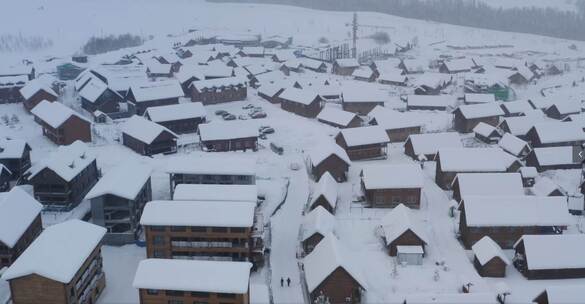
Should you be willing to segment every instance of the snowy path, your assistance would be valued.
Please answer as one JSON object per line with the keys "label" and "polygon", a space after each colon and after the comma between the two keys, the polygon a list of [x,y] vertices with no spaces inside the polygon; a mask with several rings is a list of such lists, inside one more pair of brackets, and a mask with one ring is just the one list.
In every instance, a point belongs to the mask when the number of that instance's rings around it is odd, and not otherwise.
{"label": "snowy path", "polygon": [[[300,273],[297,261],[297,255],[299,242],[298,238],[300,225],[302,220],[302,210],[309,196],[308,177],[304,167],[297,171],[291,171],[291,176],[287,199],[281,209],[271,219],[272,238],[270,261],[271,265],[272,279],[271,285],[273,297],[275,303],[304,303],[304,298],[300,281]],[[281,287],[280,282],[281,276],[286,280],[289,276],[292,282],[290,287]],[[298,164],[303,164],[301,157],[293,157]]]}

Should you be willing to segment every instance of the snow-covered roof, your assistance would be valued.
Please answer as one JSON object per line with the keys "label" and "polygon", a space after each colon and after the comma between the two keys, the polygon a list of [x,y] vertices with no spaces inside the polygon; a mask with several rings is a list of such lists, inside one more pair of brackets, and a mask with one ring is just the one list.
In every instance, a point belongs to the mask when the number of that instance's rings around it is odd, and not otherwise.
{"label": "snow-covered roof", "polygon": [[444,294],[435,293],[431,294],[424,295],[420,294],[415,294],[406,296],[403,303],[412,304],[480,304],[495,304],[499,303],[495,294],[489,293],[462,293]]}
{"label": "snow-covered roof", "polygon": [[172,71],[172,65],[170,64],[163,64],[158,61],[154,59],[151,59],[144,63],[147,67],[148,72],[151,74],[170,74]]}
{"label": "snow-covered roof", "polygon": [[445,66],[447,67],[449,71],[453,72],[470,70],[476,66],[475,62],[470,58],[461,58],[463,59],[458,59],[447,61],[444,62]]}
{"label": "snow-covered roof", "polygon": [[104,195],[109,194],[130,200],[134,200],[138,194],[150,177],[152,173],[152,168],[143,163],[124,162],[115,166],[103,176],[89,192],[84,199],[90,199]]}
{"label": "snow-covered roof", "polygon": [[541,143],[545,144],[562,142],[577,141],[585,141],[585,133],[582,126],[578,123],[574,122],[561,122],[555,121],[553,122],[547,122],[535,124],[533,128],[536,132]]}
{"label": "snow-covered roof", "polygon": [[160,122],[164,122],[197,118],[206,118],[206,112],[204,107],[202,103],[196,102],[190,102],[188,103],[174,104],[170,105],[151,107],[147,108],[145,113],[151,121],[159,123]]}
{"label": "snow-covered roof", "polygon": [[2,243],[10,248],[13,248],[21,237],[29,227],[30,225],[39,214],[42,209],[42,205],[31,196],[19,187],[14,187],[8,192],[0,193],[0,243]]}
{"label": "snow-covered roof", "polygon": [[356,257],[352,256],[352,251],[342,246],[339,240],[334,235],[330,234],[323,238],[310,254],[305,257],[303,261],[306,281],[309,292],[313,292],[322,282],[338,268],[344,269],[351,277],[357,281],[362,288],[367,289],[366,282],[362,276],[361,269],[356,262]]}
{"label": "snow-covered roof", "polygon": [[19,75],[21,76],[1,76],[0,79],[0,87],[24,86],[29,80],[28,81],[28,76],[24,75]]}
{"label": "snow-covered roof", "polygon": [[330,203],[332,208],[335,209],[338,198],[338,184],[330,173],[327,170],[321,177],[319,181],[315,186],[314,191],[311,197],[311,200],[309,206],[312,206],[318,198],[322,196]]}
{"label": "snow-covered roof", "polygon": [[366,126],[368,127],[363,127],[344,129],[339,132],[343,137],[348,147],[352,147],[365,145],[376,144],[386,144],[390,141],[386,132],[382,127],[378,126]]}
{"label": "snow-covered roof", "polygon": [[510,265],[510,261],[504,253],[498,244],[493,241],[489,236],[485,236],[478,241],[472,246],[472,250],[475,256],[479,262],[482,266],[491,260],[496,257],[500,258],[506,265]]}
{"label": "snow-covered roof", "polygon": [[325,63],[321,61],[308,58],[302,58],[301,60],[301,64],[305,67],[312,69],[318,69],[325,65],[326,68],[326,64]]}
{"label": "snow-covered roof", "polygon": [[408,140],[411,142],[415,155],[423,155],[436,154],[439,149],[446,148],[462,148],[463,146],[457,132],[446,132],[442,133],[436,133],[414,134],[410,135]]}
{"label": "snow-covered roof", "polygon": [[534,110],[534,107],[526,100],[518,100],[516,101],[505,102],[500,105],[506,110],[504,111],[506,111],[511,114],[516,114],[528,112]]}
{"label": "snow-covered roof", "polygon": [[372,84],[366,83],[358,83],[354,84],[345,84],[341,87],[343,96],[342,97],[342,102],[347,103],[357,103],[361,102],[372,103],[383,103],[389,100],[388,92],[382,90]]}
{"label": "snow-covered roof", "polygon": [[367,78],[369,79],[374,73],[374,71],[368,66],[361,66],[353,71],[352,76],[355,77],[363,78]]}
{"label": "snow-covered roof", "polygon": [[212,89],[225,87],[236,86],[247,86],[247,81],[244,77],[240,76],[235,76],[233,77],[217,78],[205,80],[192,81],[189,87],[193,87],[199,91],[206,89]]}
{"label": "snow-covered roof", "polygon": [[505,114],[499,105],[495,103],[487,103],[485,104],[481,104],[463,105],[459,106],[457,110],[460,111],[463,116],[467,119],[472,119],[486,117],[496,116],[500,116]]}
{"label": "snow-covered roof", "polygon": [[132,84],[130,87],[136,102],[141,102],[164,99],[176,98],[184,96],[184,93],[180,84],[179,80],[166,80],[164,81],[148,82],[137,84]]}
{"label": "snow-covered roof", "polygon": [[30,81],[23,87],[20,90],[21,95],[27,100],[33,96],[33,95],[42,90],[58,98],[58,94],[52,89],[50,85],[40,79],[34,79]]}
{"label": "snow-covered roof", "polygon": [[80,91],[79,90],[79,95],[90,102],[95,102],[108,88],[107,84],[102,81],[96,77],[92,77],[87,84],[86,83]]}
{"label": "snow-covered roof", "polygon": [[517,136],[522,136],[526,135],[529,130],[536,124],[541,123],[544,119],[539,115],[529,115],[527,116],[509,117],[505,118],[502,124],[505,122],[508,127],[511,134]]}
{"label": "snow-covered roof", "polygon": [[[581,234],[564,234],[560,235],[524,235],[516,244],[523,242],[526,256],[527,270],[564,269],[585,268],[585,259],[583,259],[582,254],[585,250],[585,235]],[[549,302],[553,304],[558,302]]]}
{"label": "snow-covered roof", "polygon": [[100,243],[106,232],[105,228],[92,224],[78,220],[70,220],[46,228],[8,269],[1,277],[5,280],[10,280],[29,275],[35,274],[66,284],[70,282],[93,251]]}
{"label": "snow-covered roof", "polygon": [[321,97],[314,91],[308,89],[286,88],[279,96],[279,98],[289,101],[299,103],[304,105],[308,105],[312,103],[316,99]]}
{"label": "snow-covered roof", "polygon": [[226,140],[230,139],[258,137],[259,133],[257,124],[252,121],[228,121],[224,122],[212,122],[198,125],[200,137],[202,141]]}
{"label": "snow-covered roof", "polygon": [[443,108],[452,107],[455,105],[457,101],[455,97],[451,95],[409,95],[407,100],[408,106],[415,107],[445,107]]}
{"label": "snow-covered roof", "polygon": [[542,177],[537,179],[531,189],[531,193],[534,195],[539,196],[543,196],[545,197],[551,195],[554,191],[559,190],[560,190],[560,187],[551,179],[548,177],[544,176]]}
{"label": "snow-covered roof", "polygon": [[53,128],[58,128],[70,118],[70,117],[75,116],[85,121],[89,121],[84,117],[76,112],[72,109],[66,106],[59,102],[50,102],[46,100],[43,100],[36,106],[30,112],[36,117],[46,123]]}
{"label": "snow-covered roof", "polygon": [[203,227],[236,227],[247,228],[253,226],[254,214],[256,202],[202,201],[151,201],[145,205],[140,221],[140,225],[151,226],[180,226]]}
{"label": "snow-covered roof", "polygon": [[509,133],[505,133],[500,140],[498,144],[500,148],[501,148],[505,151],[512,154],[512,155],[519,156],[524,149],[528,146],[528,143],[513,135]]}
{"label": "snow-covered roof", "polygon": [[364,166],[363,171],[363,175],[362,180],[366,190],[376,189],[392,189],[415,188],[422,188],[424,184],[424,177],[420,166],[416,164],[389,164],[387,165]]}
{"label": "snow-covered roof", "polygon": [[582,112],[582,109],[581,102],[575,101],[565,101],[561,102],[556,102],[550,107],[554,107],[558,110],[559,114],[564,115],[573,114]]}
{"label": "snow-covered roof", "polygon": [[534,167],[521,167],[518,171],[524,179],[525,178],[534,178],[538,177],[538,172],[536,168]]}
{"label": "snow-covered roof", "polygon": [[350,67],[355,68],[360,66],[359,62],[354,58],[346,58],[342,59],[337,59],[336,58],[335,63],[341,67]]}
{"label": "snow-covered roof", "polygon": [[318,115],[316,119],[332,123],[343,126],[348,126],[351,121],[357,116],[356,114],[351,112],[345,111],[337,107],[329,106],[325,106]]}
{"label": "snow-covered roof", "polygon": [[548,166],[568,164],[574,164],[579,162],[574,159],[573,146],[562,146],[560,147],[556,147],[534,148],[533,151],[540,166]]}
{"label": "snow-covered roof", "polygon": [[28,146],[27,142],[23,140],[17,139],[0,138],[0,159],[20,159]]}
{"label": "snow-covered roof", "polygon": [[547,297],[549,303],[570,304],[574,304],[578,303],[583,300],[584,295],[583,292],[583,285],[551,285],[545,289]]}
{"label": "snow-covered roof", "polygon": [[402,75],[403,71],[402,70],[397,68],[392,68],[394,69],[385,69],[381,71],[380,72],[380,76],[378,77],[378,81],[386,81],[400,83],[402,82],[406,82],[408,78],[406,75]]}
{"label": "snow-covered roof", "polygon": [[466,103],[478,104],[487,103],[492,103],[496,101],[495,96],[494,94],[481,94],[465,93],[464,98]]}
{"label": "snow-covered roof", "polygon": [[165,127],[154,122],[148,120],[140,116],[134,115],[123,124],[121,128],[122,132],[147,144],[151,144],[161,133],[166,132],[170,133],[173,137],[178,137],[175,133]]}
{"label": "snow-covered roof", "polygon": [[169,290],[237,294],[247,294],[249,287],[249,281],[252,264],[248,262],[216,261],[192,260],[168,259],[147,259],[141,261],[138,265],[133,283],[133,288],[144,289]]}
{"label": "snow-covered roof", "polygon": [[312,165],[315,166],[319,165],[323,161],[328,157],[332,155],[335,155],[345,162],[346,164],[351,165],[351,161],[348,156],[345,150],[344,150],[338,145],[334,143],[328,143],[326,144],[322,144],[316,147],[309,150],[308,154]]}
{"label": "snow-covered roof", "polygon": [[29,170],[30,174],[29,179],[33,178],[44,169],[48,169],[54,172],[64,180],[68,182],[70,181],[88,166],[96,159],[95,155],[91,152],[87,144],[80,141],[76,141],[70,145],[64,146],[60,146],[52,153],[47,157],[42,158],[38,163],[33,165]]}
{"label": "snow-covered roof", "polygon": [[379,105],[378,105],[367,114],[371,119],[375,119],[377,125],[387,130],[392,130],[405,128],[420,127],[424,124],[421,121],[416,119],[411,115],[393,110]]}
{"label": "snow-covered roof", "polygon": [[335,227],[335,217],[324,208],[322,206],[318,206],[310,212],[303,218],[302,229],[302,241],[306,240],[315,234],[318,233],[323,236],[327,236],[333,232]]}
{"label": "snow-covered roof", "polygon": [[422,226],[411,219],[411,210],[403,204],[399,204],[384,216],[381,220],[381,226],[383,230],[386,244],[389,244],[402,235],[406,231],[410,230],[420,238],[423,242],[428,243],[428,238]]}
{"label": "snow-covered roof", "polygon": [[206,201],[213,201],[256,202],[258,194],[258,190],[256,185],[242,185],[204,184],[178,184],[175,188],[173,194],[173,200],[183,200]]}
{"label": "snow-covered roof", "polygon": [[274,97],[279,91],[283,89],[283,87],[277,84],[267,83],[266,84],[262,84],[258,89],[257,92],[265,95],[270,97]]}
{"label": "snow-covered roof", "polygon": [[[459,192],[462,199],[464,199],[468,196],[487,196],[498,195],[496,196],[509,195],[511,196],[516,195],[520,196],[524,194],[524,190],[521,175],[518,173],[458,173],[453,183],[459,183]],[[494,193],[494,189],[498,189],[496,193]]]}
{"label": "snow-covered roof", "polygon": [[440,158],[441,168],[444,172],[505,172],[514,161],[517,159],[499,148],[440,148],[438,154]]}
{"label": "snow-covered roof", "polygon": [[222,175],[249,175],[254,176],[256,173],[256,159],[240,156],[230,156],[204,155],[188,155],[190,156],[179,157],[169,160],[167,171],[168,173],[179,174],[199,174]]}
{"label": "snow-covered roof", "polygon": [[489,137],[495,132],[497,132],[497,129],[493,126],[483,122],[479,122],[473,129],[473,131],[474,133],[485,137]]}
{"label": "snow-covered roof", "polygon": [[565,198],[559,197],[516,196],[466,196],[463,201],[466,221],[469,227],[510,227],[533,226],[566,226],[570,224],[571,220]]}
{"label": "snow-covered roof", "polygon": [[554,101],[554,100],[548,97],[535,96],[535,97],[530,98],[529,101],[536,109],[546,109],[553,105]]}

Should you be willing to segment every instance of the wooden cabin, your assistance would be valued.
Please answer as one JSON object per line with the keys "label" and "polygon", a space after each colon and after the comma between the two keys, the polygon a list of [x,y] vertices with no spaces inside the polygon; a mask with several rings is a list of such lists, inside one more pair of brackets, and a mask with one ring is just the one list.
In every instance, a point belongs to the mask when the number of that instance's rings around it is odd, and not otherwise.
{"label": "wooden cabin", "polygon": [[[528,141],[527,132],[528,134],[529,130],[537,124],[542,123],[543,119],[542,117],[542,113],[535,115],[512,117],[507,117],[500,123],[498,127],[502,132],[511,134],[523,140]],[[536,110],[534,113],[540,110]]]}
{"label": "wooden cabin", "polygon": [[374,82],[378,78],[379,74],[377,71],[372,69],[368,66],[362,66],[356,69],[355,69],[351,75],[352,76],[354,80],[368,82]]}
{"label": "wooden cabin", "polygon": [[336,107],[326,106],[321,111],[316,117],[318,121],[331,126],[342,129],[348,128],[361,127],[362,121],[360,117],[354,113],[342,110]]}
{"label": "wooden cabin", "polygon": [[92,223],[106,228],[107,232],[103,240],[105,244],[117,246],[134,243],[140,237],[140,229],[139,220],[145,204],[152,199],[152,194],[151,177],[152,169],[147,165],[136,163],[124,163],[115,167],[104,175],[89,192],[84,198],[90,201],[91,207],[91,215]]}
{"label": "wooden cabin", "polygon": [[542,292],[538,296],[533,299],[533,303],[540,304],[569,303],[579,303],[583,299],[582,285],[553,285],[553,286],[549,286]]}
{"label": "wooden cabin", "polygon": [[351,161],[345,150],[344,150],[338,145],[331,143],[310,150],[308,154],[310,160],[311,172],[315,180],[319,180],[328,171],[336,181],[343,182],[347,180],[347,173],[351,164]]}
{"label": "wooden cabin", "polygon": [[124,123],[121,129],[122,133],[122,144],[125,146],[142,155],[149,156],[162,153],[167,154],[176,153],[177,149],[177,143],[178,135],[166,128],[158,124],[139,116],[134,115]]}
{"label": "wooden cabin", "polygon": [[460,59],[456,59],[448,61],[442,61],[439,67],[439,72],[442,73],[449,74],[468,73],[477,68],[477,66],[473,59],[467,58]]}
{"label": "wooden cabin", "polygon": [[87,144],[77,141],[72,144],[67,146],[60,146],[56,151],[44,158],[27,172],[27,182],[33,186],[35,199],[45,206],[45,209],[69,211],[79,205],[85,196],[97,182],[100,176],[100,172],[97,167],[96,158],[89,150]]}
{"label": "wooden cabin", "polygon": [[535,110],[531,103],[526,100],[519,100],[515,101],[511,101],[503,103],[501,105],[505,117],[514,117],[523,116],[527,113],[529,113]]}
{"label": "wooden cabin", "polygon": [[308,118],[313,118],[317,117],[322,108],[322,105],[324,101],[320,95],[311,90],[298,89],[294,88],[286,88],[278,97],[282,109],[289,112]]}
{"label": "wooden cabin", "polygon": [[335,236],[330,234],[323,238],[310,254],[305,257],[303,261],[305,280],[311,303],[315,303],[321,299],[328,301],[330,303],[343,303],[354,304],[361,303],[363,291],[367,288],[360,269],[351,255],[352,251],[342,246]]}
{"label": "wooden cabin", "polygon": [[482,277],[497,277],[501,278],[506,276],[506,267],[511,264],[508,258],[497,243],[492,240],[489,236],[485,236],[473,245],[471,249],[472,249],[474,256],[473,264],[478,273]]}
{"label": "wooden cabin", "polygon": [[563,147],[555,147],[535,148],[526,156],[526,165],[529,166],[534,167],[540,172],[548,170],[571,169],[578,169],[582,168],[581,156],[577,155],[581,152],[581,148],[576,146],[565,146]]}
{"label": "wooden cabin", "polygon": [[443,133],[435,133],[415,134],[409,135],[404,145],[404,153],[414,160],[434,160],[439,149],[458,148],[463,148],[458,132],[445,132]]}
{"label": "wooden cabin", "polygon": [[543,176],[536,179],[534,185],[531,187],[530,192],[532,195],[548,197],[552,196],[555,197],[565,197],[566,193],[561,187],[550,178],[545,176]]}
{"label": "wooden cabin", "polygon": [[527,133],[526,138],[533,148],[547,147],[570,146],[582,146],[585,142],[585,132],[582,125],[578,122],[560,122],[556,121],[552,122],[536,123]]}
{"label": "wooden cabin", "polygon": [[319,180],[315,187],[308,205],[309,210],[313,210],[319,206],[323,208],[329,212],[329,213],[334,214],[337,205],[339,188],[337,183],[332,176],[327,171]]}
{"label": "wooden cabin", "polygon": [[317,206],[317,207],[304,216],[302,224],[302,238],[301,240],[303,248],[305,254],[310,254],[313,250],[325,236],[329,235],[334,232],[335,222],[335,217],[322,206]]}
{"label": "wooden cabin", "polygon": [[31,166],[30,153],[32,149],[31,148],[26,141],[18,139],[0,139],[0,163],[11,172],[10,180],[18,180],[22,178],[24,174]]}
{"label": "wooden cabin", "polygon": [[25,86],[20,89],[20,93],[24,99],[23,104],[24,108],[29,112],[39,104],[43,101],[54,102],[58,99],[59,95],[47,84],[43,81],[39,79],[34,79],[36,80],[29,81]]}
{"label": "wooden cabin", "polygon": [[361,190],[368,204],[375,208],[393,208],[401,204],[414,209],[419,209],[421,204],[422,190],[424,183],[424,179],[422,171],[419,165],[413,164],[398,164],[394,165],[381,165],[364,167],[361,173]]}
{"label": "wooden cabin", "polygon": [[523,235],[534,234],[560,234],[571,222],[566,201],[560,197],[512,196],[472,196],[464,197],[460,207],[461,212],[459,222],[459,234],[464,247],[468,249],[483,237],[488,236],[504,249],[510,249]]}
{"label": "wooden cabin", "polygon": [[532,149],[528,143],[517,137],[509,133],[505,133],[499,141],[498,146],[507,152],[516,157],[521,158],[525,158],[529,154]]}
{"label": "wooden cabin", "polygon": [[473,131],[475,138],[484,143],[489,144],[494,144],[498,143],[502,136],[495,126],[487,124],[483,122],[479,122],[473,129]]}
{"label": "wooden cabin", "polygon": [[522,65],[515,68],[515,70],[508,78],[509,83],[512,84],[520,86],[526,85],[532,81],[536,78],[536,75],[529,68]]}
{"label": "wooden cabin", "polygon": [[220,122],[200,124],[198,131],[201,146],[204,151],[214,152],[237,151],[246,151],[248,150],[257,151],[258,147],[258,137],[259,132],[257,128],[254,124],[244,121],[234,121],[232,122]]}
{"label": "wooden cabin", "polygon": [[164,81],[148,82],[140,84],[131,85],[126,94],[125,99],[128,104],[128,111],[133,114],[139,115],[143,115],[147,108],[151,107],[178,104],[179,102],[179,98],[184,96],[184,94],[180,84],[177,80],[168,80]]}
{"label": "wooden cabin", "polygon": [[19,76],[10,76],[0,77],[0,104],[13,103],[23,102],[24,98],[20,92],[21,89],[25,86],[28,81],[28,77],[23,75]]}
{"label": "wooden cabin", "polygon": [[485,104],[465,105],[460,106],[453,112],[454,116],[454,129],[461,133],[471,133],[477,124],[481,122],[493,126],[497,126],[499,123],[499,117],[504,115],[504,113],[500,106],[494,103],[489,103]]}
{"label": "wooden cabin", "polygon": [[336,59],[333,63],[332,70],[332,74],[343,76],[351,76],[355,70],[359,68],[360,64],[358,63],[357,59],[353,58],[346,58],[344,59]]}
{"label": "wooden cabin", "polygon": [[515,172],[521,165],[517,159],[502,150],[498,148],[440,148],[435,158],[436,164],[436,175],[435,180],[438,186],[445,190],[451,189],[452,184],[455,178],[458,173],[492,173]]}
{"label": "wooden cabin", "polygon": [[202,103],[194,102],[196,103],[184,103],[180,104],[154,107],[148,108],[145,112],[144,117],[149,120],[168,129],[177,134],[197,133],[199,124],[206,122],[206,112]]}
{"label": "wooden cabin", "polygon": [[4,273],[2,278],[9,282],[12,300],[13,304],[30,303],[95,303],[106,286],[106,278],[103,269],[103,261],[101,251],[101,241],[105,233],[104,228],[78,220],[71,220],[47,227],[24,252]]}
{"label": "wooden cabin", "polygon": [[417,119],[415,115],[410,115],[413,113],[404,113],[396,111],[380,106],[376,106],[368,115],[370,118],[369,124],[382,127],[386,132],[390,141],[393,142],[403,142],[407,140],[409,136],[421,133],[422,129],[424,123]]}
{"label": "wooden cabin", "polygon": [[407,110],[410,111],[418,110],[435,111],[444,111],[455,106],[457,99],[450,95],[409,95],[407,98]]}
{"label": "wooden cabin", "polygon": [[12,174],[4,165],[0,164],[0,193],[7,191],[10,189],[10,182],[12,178]]}
{"label": "wooden cabin", "polygon": [[41,215],[42,205],[27,193],[19,187],[15,187],[7,193],[0,193],[0,200],[0,230],[4,232],[0,236],[0,268],[9,267],[38,236],[42,230],[42,226]]}
{"label": "wooden cabin", "polygon": [[191,82],[189,87],[191,90],[191,100],[194,102],[200,102],[204,105],[215,104],[234,101],[246,100],[247,96],[247,91],[248,81],[241,77],[228,77],[226,78],[220,78],[205,80]]}
{"label": "wooden cabin", "polygon": [[326,63],[325,62],[308,58],[303,58],[301,62],[301,64],[303,68],[314,72],[321,73],[326,73],[328,68]]}
{"label": "wooden cabin", "polygon": [[[525,194],[520,173],[458,173],[452,184],[452,189],[453,193],[452,197],[454,201],[461,202],[465,197],[472,196],[500,196],[507,195],[512,196],[516,195],[520,196]],[[497,192],[493,191],[498,188]]]}
{"label": "wooden cabin", "polygon": [[525,187],[532,187],[535,183],[535,181],[538,176],[538,172],[536,168],[534,167],[521,167],[518,171],[521,175],[524,188]]}
{"label": "wooden cabin", "polygon": [[366,86],[357,86],[343,89],[343,92],[341,98],[341,102],[343,110],[361,115],[366,115],[378,106],[383,107],[385,102],[389,99],[387,93],[387,92]]}
{"label": "wooden cabin", "polygon": [[255,220],[255,212],[256,204],[248,202],[206,201],[183,201],[179,203],[172,201],[152,201],[146,204],[139,223],[144,227],[146,243],[146,254],[148,258],[187,259],[214,259],[226,261],[247,261],[255,263],[264,255],[263,235],[255,233],[263,230]]}
{"label": "wooden cabin", "polygon": [[252,266],[249,262],[237,262],[163,259],[158,258],[142,260],[138,265],[132,286],[138,290],[140,304],[163,303],[173,303],[246,304],[251,303],[250,296],[250,270]]}
{"label": "wooden cabin", "polygon": [[92,133],[91,122],[70,108],[58,102],[41,101],[31,112],[35,117],[35,121],[41,124],[43,135],[57,145],[68,145],[77,141],[88,142],[92,142]]}
{"label": "wooden cabin", "polygon": [[87,83],[83,85],[79,92],[82,108],[91,113],[98,111],[105,113],[115,113],[120,111],[120,107],[119,104],[123,102],[124,98],[119,94],[108,87],[108,85],[97,78],[90,78]]}
{"label": "wooden cabin", "polygon": [[387,154],[387,146],[390,141],[384,129],[378,126],[367,126],[369,127],[364,127],[345,129],[342,130],[336,135],[335,140],[338,145],[344,149],[351,160],[357,160],[377,158],[385,158]]}
{"label": "wooden cabin", "polygon": [[271,103],[275,104],[280,102],[279,95],[286,89],[281,86],[276,84],[263,84],[258,88],[257,92],[258,96],[266,100]]}
{"label": "wooden cabin", "polygon": [[411,210],[403,204],[401,203],[384,216],[381,220],[381,228],[383,232],[382,237],[389,256],[397,256],[399,246],[416,246],[421,247],[423,251],[428,242],[428,239],[422,227],[413,221],[411,217]]}
{"label": "wooden cabin", "polygon": [[515,256],[514,261],[514,265],[523,276],[530,280],[549,280],[560,279],[585,278],[585,261],[583,261],[581,253],[585,250],[585,235],[581,234],[565,234],[563,235],[524,235],[514,244]]}
{"label": "wooden cabin", "polygon": [[405,74],[403,70],[396,68],[392,68],[386,69],[380,71],[377,81],[381,84],[399,86],[403,87],[408,85],[409,78]]}
{"label": "wooden cabin", "polygon": [[553,119],[562,120],[566,118],[571,115],[582,113],[581,102],[575,101],[565,101],[563,102],[558,102],[554,103],[548,108],[544,112],[547,116]]}

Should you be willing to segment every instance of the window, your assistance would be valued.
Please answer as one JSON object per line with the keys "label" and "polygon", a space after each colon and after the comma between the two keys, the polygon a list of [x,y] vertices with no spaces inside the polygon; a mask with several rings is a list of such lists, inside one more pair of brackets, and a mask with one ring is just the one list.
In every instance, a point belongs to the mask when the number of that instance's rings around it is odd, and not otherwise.
{"label": "window", "polygon": [[153,238],[153,244],[156,245],[164,245],[165,243],[165,237],[161,235],[155,235]]}
{"label": "window", "polygon": [[150,226],[150,231],[159,232],[164,232],[166,229],[166,227],[164,226]]}
{"label": "window", "polygon": [[181,300],[170,300],[169,299],[168,304],[182,304],[185,303]]}
{"label": "window", "polygon": [[185,232],[187,230],[185,226],[171,226],[171,231],[174,232]]}
{"label": "window", "polygon": [[148,295],[156,295],[160,292],[158,290],[154,289],[147,289],[146,292]]}
{"label": "window", "polygon": [[191,296],[194,297],[203,298],[207,298],[209,297],[209,293],[207,292],[191,292]]}
{"label": "window", "polygon": [[244,233],[246,230],[246,228],[242,228],[232,227],[234,228],[230,228],[230,231],[234,233]]}
{"label": "window", "polygon": [[228,228],[224,227],[212,227],[212,232],[223,233],[227,232],[228,230]]}
{"label": "window", "polygon": [[207,227],[192,227],[190,228],[191,232],[207,232]]}
{"label": "window", "polygon": [[220,293],[218,293],[218,297],[221,298],[231,299],[236,297],[236,294]]}
{"label": "window", "polygon": [[164,258],[165,256],[164,251],[160,250],[154,250],[153,253],[153,257],[156,258]]}
{"label": "window", "polygon": [[182,297],[184,294],[184,292],[183,291],[169,290],[168,290],[164,293],[168,296]]}

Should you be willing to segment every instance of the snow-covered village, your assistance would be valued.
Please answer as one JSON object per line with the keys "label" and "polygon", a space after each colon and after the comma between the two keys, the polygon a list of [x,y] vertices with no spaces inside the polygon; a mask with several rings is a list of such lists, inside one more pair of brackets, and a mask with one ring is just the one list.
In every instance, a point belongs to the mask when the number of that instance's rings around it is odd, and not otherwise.
{"label": "snow-covered village", "polygon": [[[520,32],[491,30],[363,10],[331,11],[283,5],[194,0],[6,0],[0,20],[0,304],[58,303],[69,304],[343,304],[458,304],[585,304],[585,145],[585,41]],[[531,3],[543,10],[577,11],[572,1],[496,1],[502,11]]]}

